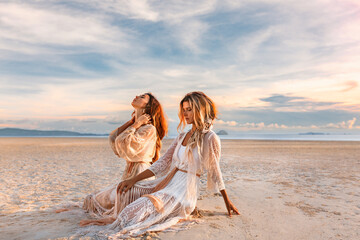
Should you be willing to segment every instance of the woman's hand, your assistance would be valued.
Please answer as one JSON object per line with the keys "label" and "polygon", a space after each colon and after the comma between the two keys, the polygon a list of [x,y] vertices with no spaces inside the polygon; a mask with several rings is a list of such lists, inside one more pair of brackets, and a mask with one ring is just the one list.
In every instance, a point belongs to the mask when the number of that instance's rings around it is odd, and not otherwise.
{"label": "woman's hand", "polygon": [[230,218],[232,216],[232,212],[237,215],[240,215],[239,211],[237,209],[232,202],[231,202],[228,198],[226,202],[225,200],[225,204]]}
{"label": "woman's hand", "polygon": [[124,192],[127,192],[131,187],[135,185],[135,183],[144,179],[149,178],[155,175],[154,174],[154,173],[148,169],[146,169],[146,170],[135,176],[129,179],[123,181],[119,183],[116,190],[117,192],[117,194]]}
{"label": "woman's hand", "polygon": [[139,117],[138,118],[133,125],[133,127],[138,128],[143,125],[146,124],[150,123],[151,121],[151,116],[147,114],[144,114]]}
{"label": "woman's hand", "polygon": [[230,218],[232,216],[232,212],[237,215],[240,215],[239,211],[237,209],[234,205],[230,200],[225,189],[224,189],[220,191],[222,195],[228,212]]}
{"label": "woman's hand", "polygon": [[117,187],[117,193],[127,192],[136,182],[136,181],[132,179],[128,179],[126,180],[125,180],[119,183]]}

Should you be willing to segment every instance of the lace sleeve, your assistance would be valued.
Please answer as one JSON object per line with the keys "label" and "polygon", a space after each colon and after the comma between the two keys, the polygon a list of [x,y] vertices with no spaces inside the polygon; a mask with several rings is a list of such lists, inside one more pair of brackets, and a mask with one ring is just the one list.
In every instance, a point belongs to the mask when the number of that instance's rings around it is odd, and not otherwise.
{"label": "lace sleeve", "polygon": [[140,127],[141,128],[136,129],[130,126],[117,136],[113,147],[117,153],[117,155],[123,158],[128,161],[133,162],[137,162],[150,159],[152,158],[155,152],[156,142],[156,129],[152,124],[148,124]]}
{"label": "lace sleeve", "polygon": [[110,146],[111,146],[111,148],[116,155],[120,157],[115,145],[115,140],[117,136],[117,133],[118,129],[113,130],[111,133],[110,133],[108,138]]}
{"label": "lace sleeve", "polygon": [[120,157],[115,146],[115,137],[110,134],[108,138],[109,142],[111,148],[115,154],[116,155]]}
{"label": "lace sleeve", "polygon": [[167,150],[165,154],[158,159],[155,163],[151,165],[148,169],[154,173],[157,178],[163,175],[168,171],[171,164],[174,152],[179,140],[179,139],[180,134],[176,139],[174,139],[170,146]]}
{"label": "lace sleeve", "polygon": [[209,153],[208,157],[207,166],[207,187],[209,191],[216,192],[225,189],[225,186],[223,180],[219,162],[221,154],[221,143],[219,137],[214,133],[209,137],[208,142],[209,146],[208,147],[208,153]]}

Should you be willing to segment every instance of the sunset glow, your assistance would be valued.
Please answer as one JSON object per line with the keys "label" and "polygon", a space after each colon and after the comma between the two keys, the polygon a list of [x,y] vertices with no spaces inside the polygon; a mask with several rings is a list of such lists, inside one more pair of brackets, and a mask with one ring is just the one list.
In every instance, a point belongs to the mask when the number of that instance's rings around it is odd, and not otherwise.
{"label": "sunset glow", "polygon": [[11,3],[0,3],[0,128],[13,127],[44,130],[70,130],[82,132],[107,133],[123,122],[128,120],[132,111],[131,102],[135,95],[150,91],[161,101],[170,120],[170,134],[176,134],[178,103],[187,92],[200,90],[212,97],[219,107],[220,119],[216,121],[215,128],[237,133],[246,131],[261,132],[335,132],[360,133],[360,3],[355,0],[335,0],[302,2],[277,0],[271,1],[196,1],[189,5],[181,1],[91,1],[76,0],[72,1],[15,1]]}

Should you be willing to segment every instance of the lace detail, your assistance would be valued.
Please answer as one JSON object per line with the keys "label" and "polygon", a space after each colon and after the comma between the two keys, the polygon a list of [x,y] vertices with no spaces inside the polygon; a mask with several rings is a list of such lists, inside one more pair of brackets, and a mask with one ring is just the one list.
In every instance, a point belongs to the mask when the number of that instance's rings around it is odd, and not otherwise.
{"label": "lace detail", "polygon": [[181,133],[171,144],[170,146],[164,155],[158,159],[155,163],[151,165],[148,169],[154,173],[157,178],[161,177],[162,176],[168,172],[173,158],[174,152],[178,144],[179,139],[183,137],[182,136],[186,133]]}
{"label": "lace detail", "polygon": [[207,171],[207,187],[209,191],[214,192],[225,189],[225,185],[224,184],[220,167],[220,162],[219,164],[221,153],[221,145],[219,137],[213,132],[210,132],[208,135],[207,145],[205,148],[208,155],[207,159],[204,161],[205,167]]}
{"label": "lace detail", "polygon": [[151,162],[156,150],[156,129],[152,124],[148,124],[142,126],[136,130],[136,129],[130,126],[117,136],[113,145],[111,141],[110,141],[113,149],[118,155],[124,159],[129,162]]}
{"label": "lace detail", "polygon": [[[129,127],[116,137],[115,141],[112,141],[113,136],[109,136],[110,145],[115,153],[126,160],[127,164],[122,176],[122,180],[130,178],[145,170],[149,167],[153,157],[154,157],[156,146],[156,128],[150,124],[142,126],[136,130],[135,128]],[[134,187],[124,195],[117,195],[116,190],[118,183],[108,186],[101,190],[88,195],[84,200],[83,209],[90,213],[93,217],[104,218],[114,215],[116,217],[119,212],[126,206],[144,194],[151,192],[151,188],[144,187],[140,188]],[[155,178],[151,178],[147,180],[152,180]]]}
{"label": "lace detail", "polygon": [[116,218],[119,213],[128,205],[145,194],[153,193],[153,187],[135,186],[125,193],[119,194],[116,193],[116,189],[118,184],[115,184],[98,192],[96,192],[88,195],[84,200],[83,209],[87,212],[92,216],[98,218],[105,218],[111,216]]}
{"label": "lace detail", "polygon": [[[219,189],[221,190],[225,188],[223,181],[219,163],[221,151],[220,139],[212,130],[203,135],[203,155],[199,156],[195,154],[185,154],[185,157],[178,158],[178,152],[185,133],[180,134],[172,143],[170,147],[162,157],[149,168],[156,175],[156,179],[149,181],[141,181],[137,183],[125,194],[117,194],[116,201],[121,206],[115,210],[113,216],[117,218],[111,225],[107,226],[102,231],[97,233],[97,236],[105,236],[110,239],[122,239],[128,237],[135,237],[149,231],[159,231],[171,228],[171,229],[179,227],[178,221],[189,220],[190,216],[196,205],[199,182],[198,174],[202,174],[205,169],[208,174],[208,187],[211,189]],[[158,191],[154,192],[155,186],[164,180],[171,172],[170,170],[180,166],[184,171],[176,171],[165,187]],[[156,203],[161,203],[157,209],[154,205],[154,199]],[[149,198],[147,194],[154,196]]]}
{"label": "lace detail", "polygon": [[195,207],[196,202],[187,201],[186,190],[187,183],[186,185],[187,173],[178,172],[167,186],[161,190],[151,194],[163,204],[160,213],[148,196],[141,197],[123,209],[123,211],[118,215],[117,219],[109,228],[118,233],[113,237],[124,237],[124,235],[135,236],[142,234],[148,231],[154,231],[154,229],[163,230],[177,223],[181,219],[186,219],[191,213]]}

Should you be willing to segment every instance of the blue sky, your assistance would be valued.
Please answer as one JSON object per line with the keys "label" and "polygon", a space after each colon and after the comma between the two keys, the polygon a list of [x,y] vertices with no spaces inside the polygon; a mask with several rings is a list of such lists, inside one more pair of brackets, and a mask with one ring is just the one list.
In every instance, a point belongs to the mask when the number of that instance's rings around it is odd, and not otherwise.
{"label": "blue sky", "polygon": [[147,1],[143,0],[121,1],[0,1],[0,127],[13,127],[48,130],[69,130],[82,132],[107,133],[128,119],[132,111],[130,103],[135,95],[150,91],[161,101],[170,120],[170,135],[176,135],[178,103],[187,92],[201,90],[214,99],[219,108],[220,116],[215,125],[215,129],[225,129],[232,133],[253,132],[259,133],[272,132],[276,133],[299,132],[333,132],[360,133],[360,3],[356,0],[318,0],[306,2],[269,0],[237,1]]}

